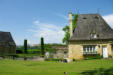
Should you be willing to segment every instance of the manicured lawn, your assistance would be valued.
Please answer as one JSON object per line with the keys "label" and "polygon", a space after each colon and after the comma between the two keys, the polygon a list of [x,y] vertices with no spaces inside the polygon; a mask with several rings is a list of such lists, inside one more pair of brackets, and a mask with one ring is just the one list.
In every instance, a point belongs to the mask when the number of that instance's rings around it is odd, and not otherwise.
{"label": "manicured lawn", "polygon": [[111,60],[112,59],[108,60],[101,59],[97,60],[86,60],[78,61],[71,63],[64,63],[58,62],[48,61],[42,62],[34,61],[30,61],[14,60],[0,60],[0,75],[64,75],[64,72],[67,72],[67,75],[78,75],[82,72],[88,70],[94,70],[100,68],[108,69],[113,67],[113,59]]}

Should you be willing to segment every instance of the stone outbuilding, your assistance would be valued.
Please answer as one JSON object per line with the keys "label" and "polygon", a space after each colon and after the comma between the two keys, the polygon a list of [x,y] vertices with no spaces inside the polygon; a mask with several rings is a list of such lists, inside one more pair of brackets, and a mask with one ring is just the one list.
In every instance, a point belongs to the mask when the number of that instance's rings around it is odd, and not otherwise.
{"label": "stone outbuilding", "polygon": [[10,32],[4,32],[0,31],[0,56],[9,55],[15,55],[16,53],[16,45],[12,37]]}
{"label": "stone outbuilding", "polygon": [[73,32],[72,23],[72,13],[70,13],[69,16],[70,29],[70,33],[69,46],[68,44],[69,49],[68,53],[68,57],[70,60],[77,59],[75,60],[79,59],[77,60],[81,59],[85,59],[83,58],[87,55],[91,55],[96,56],[94,55],[98,54],[104,58],[106,58],[113,57],[113,31],[112,29],[100,15],[101,14],[78,14],[78,16],[76,24],[76,27]]}

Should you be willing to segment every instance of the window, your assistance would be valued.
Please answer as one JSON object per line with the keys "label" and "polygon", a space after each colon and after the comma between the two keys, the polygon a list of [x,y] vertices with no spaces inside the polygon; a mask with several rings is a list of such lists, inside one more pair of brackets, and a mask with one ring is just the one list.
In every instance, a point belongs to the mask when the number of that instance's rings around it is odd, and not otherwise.
{"label": "window", "polygon": [[91,35],[92,38],[97,38],[97,34],[93,33]]}
{"label": "window", "polygon": [[83,17],[83,19],[86,19],[86,17]]}
{"label": "window", "polygon": [[64,54],[67,54],[66,50],[65,52],[64,50]]}
{"label": "window", "polygon": [[95,47],[97,46],[95,45],[84,45],[83,48],[83,54],[93,54],[97,53]]}

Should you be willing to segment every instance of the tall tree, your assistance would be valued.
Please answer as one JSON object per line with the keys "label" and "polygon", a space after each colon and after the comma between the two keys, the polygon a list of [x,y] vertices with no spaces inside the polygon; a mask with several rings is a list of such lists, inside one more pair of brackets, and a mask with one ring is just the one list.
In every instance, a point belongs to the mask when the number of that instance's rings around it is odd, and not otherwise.
{"label": "tall tree", "polygon": [[27,48],[27,39],[25,39],[24,42],[24,53],[27,54],[28,53]]}
{"label": "tall tree", "polygon": [[44,40],[42,36],[41,38],[41,53],[43,58],[45,53],[44,50]]}
{"label": "tall tree", "polygon": [[63,39],[62,38],[63,43],[64,43],[68,44],[68,40],[70,37],[70,30],[69,25],[66,25],[63,29],[63,30],[65,33],[65,35]]}

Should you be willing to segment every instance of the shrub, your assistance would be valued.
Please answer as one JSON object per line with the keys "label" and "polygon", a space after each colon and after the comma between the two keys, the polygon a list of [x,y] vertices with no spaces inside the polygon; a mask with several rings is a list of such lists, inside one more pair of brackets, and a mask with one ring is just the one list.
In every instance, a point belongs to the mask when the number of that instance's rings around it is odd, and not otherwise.
{"label": "shrub", "polygon": [[45,59],[45,61],[61,61],[63,59],[58,59],[48,58],[50,59]]}
{"label": "shrub", "polygon": [[109,57],[110,58],[112,58],[111,54]]}
{"label": "shrub", "polygon": [[75,59],[72,60],[75,61]]}
{"label": "shrub", "polygon": [[49,59],[45,59],[45,61],[58,61],[67,62],[67,60],[65,59],[55,59],[51,58]]}
{"label": "shrub", "polygon": [[16,50],[16,54],[22,54],[23,52],[23,50],[18,50],[20,49]]}
{"label": "shrub", "polygon": [[24,53],[27,54],[28,53],[27,50],[27,40],[25,38],[24,43]]}
{"label": "shrub", "polygon": [[99,55],[101,54],[93,54],[95,55],[89,54],[91,55],[84,55],[84,59],[86,60],[93,59],[101,59],[103,57]]}
{"label": "shrub", "polygon": [[44,49],[44,40],[42,36],[41,39],[41,52],[43,58],[44,56],[44,52],[45,54]]}

